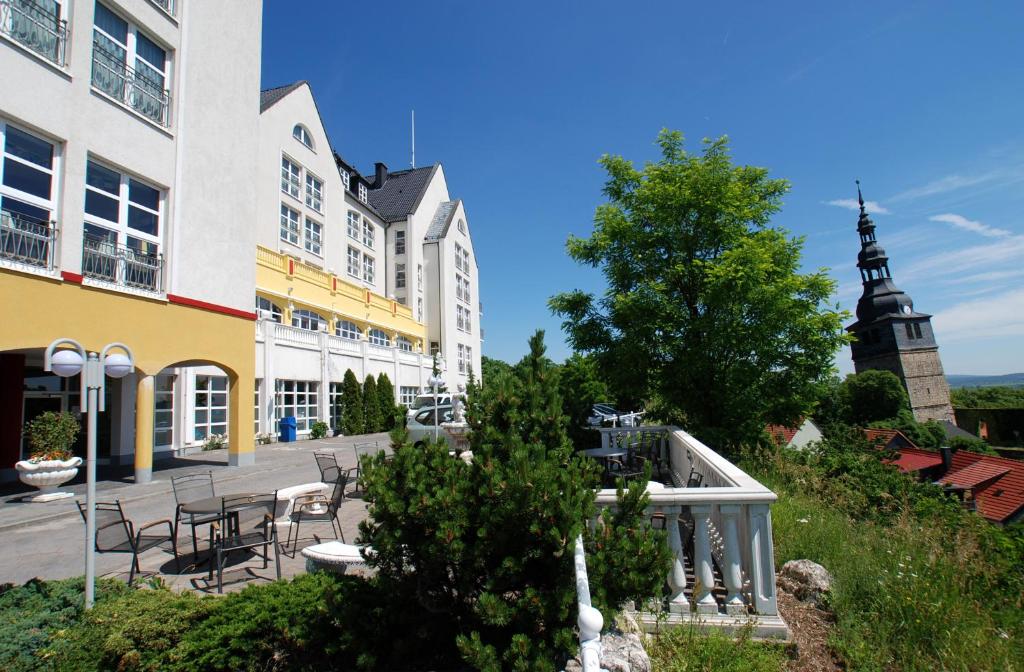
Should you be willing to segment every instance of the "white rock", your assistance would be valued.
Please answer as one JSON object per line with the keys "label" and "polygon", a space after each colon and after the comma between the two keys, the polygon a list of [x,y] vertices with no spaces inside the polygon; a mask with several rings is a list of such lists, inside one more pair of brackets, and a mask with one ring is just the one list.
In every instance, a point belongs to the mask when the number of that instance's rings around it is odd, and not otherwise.
{"label": "white rock", "polygon": [[778,579],[779,586],[791,593],[800,600],[812,602],[821,606],[823,595],[830,592],[833,579],[829,572],[821,565],[806,559],[787,561],[782,568]]}

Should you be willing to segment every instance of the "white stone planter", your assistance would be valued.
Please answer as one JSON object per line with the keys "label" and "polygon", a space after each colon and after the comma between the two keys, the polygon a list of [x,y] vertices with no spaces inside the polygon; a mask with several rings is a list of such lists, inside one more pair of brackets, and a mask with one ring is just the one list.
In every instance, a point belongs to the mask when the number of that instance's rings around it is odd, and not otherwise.
{"label": "white stone planter", "polygon": [[24,483],[37,488],[41,491],[29,500],[35,502],[45,502],[73,496],[71,492],[58,492],[59,487],[76,476],[79,467],[82,463],[82,458],[75,456],[68,460],[20,461],[16,463],[15,467],[19,473],[19,479]]}

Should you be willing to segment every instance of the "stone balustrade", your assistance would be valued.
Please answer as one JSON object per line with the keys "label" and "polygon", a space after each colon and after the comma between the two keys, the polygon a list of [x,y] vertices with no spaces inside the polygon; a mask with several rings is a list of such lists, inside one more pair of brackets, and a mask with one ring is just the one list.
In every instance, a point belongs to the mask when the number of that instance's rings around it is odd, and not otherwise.
{"label": "stone balustrade", "polygon": [[[788,638],[788,631],[777,610],[770,507],[777,496],[742,470],[683,430],[669,425],[602,429],[602,446],[630,448],[659,459],[666,488],[649,490],[648,514],[653,523],[664,524],[674,563],[666,580],[671,592],[662,604],[647,605],[638,616],[641,623],[652,628],[657,624],[659,611],[665,612],[669,623],[696,621],[728,629],[751,621],[757,636]],[[596,494],[599,507],[615,507],[615,489],[603,489]]]}

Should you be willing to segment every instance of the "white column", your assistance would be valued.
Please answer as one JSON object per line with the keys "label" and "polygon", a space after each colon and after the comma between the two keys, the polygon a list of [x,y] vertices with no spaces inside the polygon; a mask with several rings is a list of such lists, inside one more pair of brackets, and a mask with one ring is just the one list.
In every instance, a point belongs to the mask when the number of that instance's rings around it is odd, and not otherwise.
{"label": "white column", "polygon": [[364,333],[360,341],[361,363],[361,369],[358,375],[358,380],[361,385],[364,381],[368,371],[369,351],[369,343]]}
{"label": "white column", "polygon": [[745,611],[745,606],[741,592],[742,587],[741,564],[738,529],[738,517],[741,512],[741,504],[724,504],[719,506],[723,524],[723,539],[724,547],[722,572],[724,582],[728,591],[726,603],[726,612],[731,615],[742,615]]}
{"label": "white column", "polygon": [[768,504],[750,504],[748,508],[751,566],[750,571],[752,595],[756,613],[760,615],[778,615],[775,587],[775,577],[770,512]]}
{"label": "white column", "polygon": [[330,416],[329,403],[329,385],[330,381],[329,368],[329,359],[330,355],[328,345],[328,334],[324,332],[318,332],[318,342],[320,349],[320,387],[318,397],[318,412],[320,421],[329,423]]}
{"label": "white column", "polygon": [[269,319],[264,319],[263,324],[264,347],[263,352],[264,356],[263,377],[261,396],[261,416],[260,420],[261,432],[277,435],[277,428],[274,419],[274,411],[276,382],[276,374],[274,366],[276,343],[276,332],[275,323]]}
{"label": "white column", "polygon": [[718,609],[712,591],[714,584],[714,579],[709,532],[710,518],[713,504],[702,504],[691,506],[695,526],[693,543],[694,547],[695,587],[694,592],[698,614],[718,614]]}
{"label": "white column", "polygon": [[669,609],[670,613],[686,614],[690,612],[690,605],[685,595],[686,581],[683,546],[679,529],[679,515],[682,507],[676,506],[671,506],[664,509],[668,536],[668,544],[672,552],[672,567],[669,574],[668,581],[672,591],[669,600]]}

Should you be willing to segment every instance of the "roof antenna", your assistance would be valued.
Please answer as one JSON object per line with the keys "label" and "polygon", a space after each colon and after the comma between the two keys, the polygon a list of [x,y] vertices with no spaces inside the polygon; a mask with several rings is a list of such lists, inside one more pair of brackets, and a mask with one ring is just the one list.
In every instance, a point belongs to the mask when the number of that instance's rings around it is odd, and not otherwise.
{"label": "roof antenna", "polygon": [[415,113],[414,108],[411,112],[411,168],[415,169]]}

